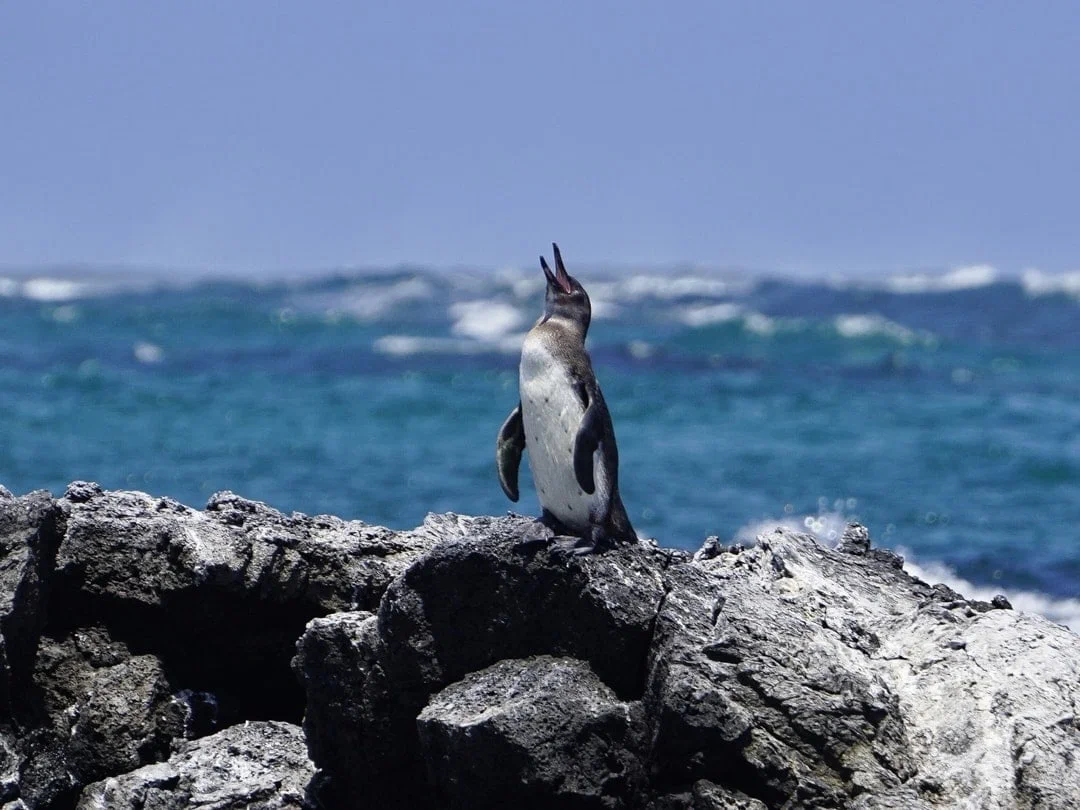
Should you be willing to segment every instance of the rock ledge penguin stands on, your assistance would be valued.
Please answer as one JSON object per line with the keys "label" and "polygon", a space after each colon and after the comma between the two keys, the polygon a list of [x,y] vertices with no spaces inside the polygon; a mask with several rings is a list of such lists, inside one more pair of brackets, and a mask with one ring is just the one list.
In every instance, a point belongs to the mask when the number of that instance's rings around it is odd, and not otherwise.
{"label": "rock ledge penguin stands on", "polygon": [[522,350],[519,379],[520,402],[503,424],[498,437],[496,455],[499,478],[504,492],[514,503],[519,499],[518,476],[521,454],[528,447],[530,468],[543,511],[541,522],[566,539],[558,542],[577,554],[587,554],[616,542],[636,542],[637,538],[620,497],[618,485],[618,454],[612,422],[584,344],[591,318],[591,301],[581,284],[567,273],[558,246],[553,244],[556,270],[553,274],[543,256],[539,259],[547,280],[544,314],[526,336]]}

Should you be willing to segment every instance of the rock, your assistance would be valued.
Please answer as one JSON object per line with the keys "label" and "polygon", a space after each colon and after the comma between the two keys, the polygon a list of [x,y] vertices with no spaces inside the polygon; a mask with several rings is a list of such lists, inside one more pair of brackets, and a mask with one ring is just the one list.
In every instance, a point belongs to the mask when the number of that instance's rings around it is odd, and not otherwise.
{"label": "rock", "polygon": [[[429,515],[427,532],[446,538],[399,576],[386,591],[375,620],[342,619],[313,622],[301,642],[295,666],[307,692],[308,716],[305,722],[313,759],[326,778],[326,790],[335,795],[394,796],[400,784],[423,785],[426,779],[414,720],[433,694],[469,674],[504,659],[547,654],[580,658],[623,700],[641,696],[654,618],[663,596],[661,573],[669,555],[642,545],[582,558],[558,553],[544,543],[522,542],[536,522],[520,518],[467,518]],[[348,661],[346,672],[328,671],[325,661]]]}
{"label": "rock", "polygon": [[36,492],[17,499],[5,490],[0,500],[0,719],[9,718],[14,709],[13,700],[29,682],[39,637],[45,623],[48,585],[62,528],[62,513],[48,492]]}
{"label": "rock", "polygon": [[21,758],[17,749],[17,742],[13,735],[6,731],[0,731],[0,810],[3,810],[4,804],[18,796]]}
{"label": "rock", "polygon": [[[669,592],[658,618],[646,704],[659,721],[654,756],[660,782],[706,779],[776,806],[787,803],[827,807],[1021,806],[1068,807],[1080,796],[1080,775],[1065,738],[1075,734],[1068,710],[1080,696],[1080,638],[1040,618],[981,606],[907,576],[889,554],[867,549],[829,551],[808,537],[780,530],[761,537],[756,547],[665,572]],[[1017,751],[1034,737],[1039,740],[1029,773]]]}
{"label": "rock", "polygon": [[65,488],[64,498],[72,503],[84,503],[105,493],[103,489],[97,482],[73,481]]}
{"label": "rock", "polygon": [[[598,683],[612,690],[612,702],[640,705],[646,790],[603,793],[613,805],[675,807],[934,807],[962,804],[972,792],[985,807],[1039,806],[1066,807],[1080,794],[1070,756],[1080,669],[1080,640],[1041,619],[966,600],[943,586],[929,586],[903,572],[898,556],[872,547],[863,527],[850,527],[841,548],[831,551],[805,536],[782,530],[762,536],[754,548],[711,546],[692,560],[641,545],[574,559],[535,542],[531,520],[429,517],[427,529],[446,538],[399,576],[386,591],[377,614],[338,614],[309,624],[294,665],[308,692],[307,734],[329,795],[343,806],[354,796],[391,797],[395,785],[409,784],[413,806],[485,804],[500,787],[499,777],[485,787],[471,764],[509,738],[517,705],[500,697],[494,685],[514,680],[537,655],[574,658],[596,678],[562,679],[565,706],[588,704]],[[527,772],[526,785],[551,792],[529,763],[557,758],[526,744],[509,773]],[[437,790],[425,794],[423,764],[426,757]],[[1012,750],[1032,752],[1013,765]],[[1042,669],[1050,680],[1026,675]]]}
{"label": "rock", "polygon": [[[321,810],[367,807],[563,806],[690,810],[786,808],[1070,808],[1080,804],[1077,707],[1080,703],[1080,637],[1039,617],[1008,609],[1007,599],[979,602],[907,575],[897,554],[874,548],[864,527],[850,526],[835,551],[785,529],[762,535],[755,546],[725,546],[714,538],[695,556],[640,543],[581,558],[560,552],[531,519],[431,516],[415,531],[401,532],[325,517],[288,516],[229,493],[216,494],[203,512],[167,499],[76,482],[59,502],[42,492],[19,498],[0,490],[0,809],[58,810],[74,807],[299,807],[319,801]],[[304,729],[274,721],[304,716]]]}
{"label": "rock", "polygon": [[346,612],[312,620],[297,644],[297,655],[292,664],[308,695],[304,724],[309,754],[320,769],[314,791],[326,808],[348,808],[362,795],[374,806],[426,807],[432,801],[416,740],[415,709],[395,701],[377,655],[379,643],[376,616],[363,612]]}
{"label": "rock", "polygon": [[130,773],[91,784],[83,791],[76,810],[184,810],[188,808],[213,808],[217,810],[278,810],[312,808],[304,796],[314,770],[306,754],[301,728],[282,722],[250,722],[228,728],[213,735],[185,744],[166,762],[145,766]]}
{"label": "rock", "polygon": [[729,790],[705,780],[700,780],[694,784],[691,795],[693,802],[692,806],[694,810],[767,810],[766,804],[735,791]]}
{"label": "rock", "polygon": [[38,655],[33,698],[40,714],[37,731],[22,747],[20,795],[34,806],[46,806],[76,791],[83,785],[110,774],[121,773],[167,757],[173,741],[196,732],[188,722],[186,706],[174,694],[159,660],[151,655],[132,655],[123,644],[111,640],[104,628],[84,628],[59,642],[45,636]]}
{"label": "rock", "polygon": [[387,584],[432,543],[423,531],[400,532],[326,516],[285,515],[267,506],[223,491],[210,498],[205,511],[194,510],[168,498],[157,498],[138,492],[104,492],[95,484],[76,483],[68,487],[66,532],[57,557],[55,607],[51,616],[61,634],[75,626],[97,621],[135,647],[153,649],[177,682],[218,697],[223,724],[249,717],[300,720],[304,700],[288,668],[295,641],[310,618],[339,610],[376,607]]}
{"label": "rock", "polygon": [[[431,544],[422,532],[395,532],[378,526],[326,516],[285,515],[261,503],[221,491],[210,498],[205,511],[194,510],[168,498],[156,498],[140,492],[102,492],[96,484],[75,483],[68,488],[68,527],[58,558],[58,575],[75,581],[83,594],[121,604],[169,607],[185,600],[194,604],[201,597],[231,594],[265,605],[297,604],[318,615],[352,608],[374,609],[388,583]],[[219,616],[211,607],[200,612]]]}
{"label": "rock", "polygon": [[[850,778],[880,792],[905,780],[910,764],[897,707],[881,677],[858,664],[859,645],[872,654],[877,642],[872,632],[846,623],[844,614],[835,611],[828,619],[798,610],[799,570],[791,556],[772,552],[780,537],[772,534],[757,547],[692,566],[672,567],[667,573],[670,591],[658,618],[647,704],[658,723],[654,757],[661,781],[688,783],[703,779],[732,788],[775,807],[796,799],[825,807],[844,807]],[[836,631],[847,635],[847,644],[834,637]],[[846,563],[840,554],[819,549]],[[824,625],[835,621],[835,631]]]}
{"label": "rock", "polygon": [[642,760],[644,744],[640,706],[619,701],[583,661],[541,656],[523,660],[504,660],[440,691],[420,714],[417,721],[423,754],[435,786],[438,805],[454,808],[539,808],[560,807],[613,809],[631,806],[632,797],[643,795],[646,781]]}
{"label": "rock", "polygon": [[[474,519],[460,538],[442,542],[414,563],[387,590],[377,612],[381,664],[400,690],[416,692],[418,711],[434,691],[498,660],[542,654],[565,655],[587,661],[598,676],[624,700],[640,696],[644,685],[645,664],[656,614],[664,593],[661,571],[667,557],[644,546],[621,547],[604,554],[577,557],[563,554],[543,543],[522,543],[535,524],[530,518]],[[429,517],[429,525],[442,518]]]}
{"label": "rock", "polygon": [[767,806],[761,801],[749,797],[737,791],[730,790],[705,780],[699,780],[693,784],[689,790],[681,793],[660,796],[650,806],[650,810],[768,810]]}

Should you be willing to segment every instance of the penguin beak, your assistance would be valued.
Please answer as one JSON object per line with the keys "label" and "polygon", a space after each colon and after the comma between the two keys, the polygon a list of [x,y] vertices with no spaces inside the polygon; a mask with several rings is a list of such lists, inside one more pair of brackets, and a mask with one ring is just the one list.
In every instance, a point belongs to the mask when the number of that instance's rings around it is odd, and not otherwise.
{"label": "penguin beak", "polygon": [[545,275],[548,287],[553,288],[557,286],[557,282],[555,276],[551,271],[546,261],[545,257],[541,255],[540,258],[540,264]]}
{"label": "penguin beak", "polygon": [[569,295],[572,291],[572,288],[569,275],[566,270],[557,244],[553,243],[554,254],[556,265],[556,270],[553,274],[544,257],[540,257],[541,266],[545,274],[549,287],[557,288]]}

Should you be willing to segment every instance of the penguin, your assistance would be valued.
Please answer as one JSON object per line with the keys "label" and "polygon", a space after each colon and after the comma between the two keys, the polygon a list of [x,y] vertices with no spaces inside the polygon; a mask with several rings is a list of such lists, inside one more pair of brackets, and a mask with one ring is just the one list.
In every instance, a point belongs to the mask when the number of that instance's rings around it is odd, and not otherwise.
{"label": "penguin", "polygon": [[529,465],[543,511],[540,521],[561,536],[558,543],[575,554],[589,554],[617,543],[638,541],[620,496],[618,482],[618,452],[612,421],[584,343],[591,321],[591,300],[582,285],[567,273],[557,244],[553,243],[555,270],[554,274],[542,255],[539,260],[547,281],[544,313],[527,334],[523,344],[519,372],[519,402],[499,430],[496,449],[498,475],[503,491],[512,502],[519,500],[518,475],[522,453],[528,447]]}

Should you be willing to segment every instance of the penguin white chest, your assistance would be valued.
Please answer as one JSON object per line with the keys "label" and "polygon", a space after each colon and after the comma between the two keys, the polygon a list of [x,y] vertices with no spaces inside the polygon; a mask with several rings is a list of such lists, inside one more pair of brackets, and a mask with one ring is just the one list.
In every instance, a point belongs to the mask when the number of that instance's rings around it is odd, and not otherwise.
{"label": "penguin white chest", "polygon": [[578,484],[574,470],[574,444],[584,413],[584,409],[565,364],[551,354],[542,339],[529,335],[524,342],[520,367],[519,385],[529,465],[541,505],[567,527],[576,531],[586,531],[591,519],[602,515],[608,487],[602,464],[598,464],[599,449],[594,455],[595,490],[593,494],[585,493]]}

